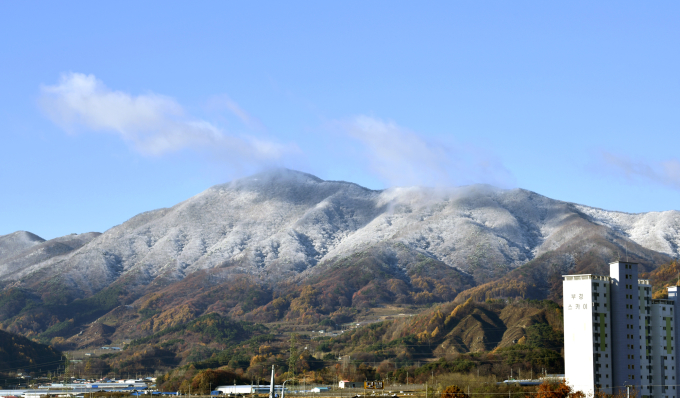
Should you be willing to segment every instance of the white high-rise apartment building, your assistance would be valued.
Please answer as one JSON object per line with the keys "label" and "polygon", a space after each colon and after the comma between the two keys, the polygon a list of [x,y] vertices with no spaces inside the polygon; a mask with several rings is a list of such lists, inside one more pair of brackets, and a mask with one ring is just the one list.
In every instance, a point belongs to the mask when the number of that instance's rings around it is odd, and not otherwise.
{"label": "white high-rise apartment building", "polygon": [[677,286],[668,288],[669,300],[652,300],[649,281],[637,278],[638,274],[637,264],[628,262],[610,263],[610,276],[584,275],[563,275],[565,367],[566,381],[575,389],[591,395],[598,391],[609,394],[625,391],[629,387],[635,389],[640,397],[679,398],[678,373],[680,361],[676,354],[675,339],[680,320],[675,317],[676,302],[680,297]]}

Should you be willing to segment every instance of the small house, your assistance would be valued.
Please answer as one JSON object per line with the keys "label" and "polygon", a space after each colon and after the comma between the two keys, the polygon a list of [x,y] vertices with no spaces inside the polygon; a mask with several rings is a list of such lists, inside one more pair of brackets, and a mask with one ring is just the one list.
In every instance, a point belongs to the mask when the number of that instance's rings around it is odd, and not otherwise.
{"label": "small house", "polygon": [[363,383],[359,382],[353,382],[345,380],[341,380],[339,383],[339,388],[343,389],[348,388],[363,388]]}

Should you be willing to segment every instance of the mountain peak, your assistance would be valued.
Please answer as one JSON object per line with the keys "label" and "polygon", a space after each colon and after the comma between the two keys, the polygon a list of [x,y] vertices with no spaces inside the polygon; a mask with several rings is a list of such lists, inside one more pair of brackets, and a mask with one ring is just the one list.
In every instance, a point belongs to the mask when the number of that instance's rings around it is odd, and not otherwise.
{"label": "mountain peak", "polygon": [[0,236],[0,259],[8,258],[25,250],[33,246],[41,243],[46,240],[30,232],[24,231],[18,231],[6,235]]}
{"label": "mountain peak", "polygon": [[311,174],[306,173],[285,168],[274,168],[259,173],[214,186],[210,189],[224,190],[222,189],[234,189],[251,187],[266,186],[276,184],[293,184],[297,185],[310,184],[317,184],[325,182],[325,181]]}
{"label": "mountain peak", "polygon": [[321,183],[325,182],[324,180],[311,174],[286,168],[273,168],[275,169],[270,169],[239,180],[240,181],[246,180],[247,181],[263,181],[267,182],[272,181],[282,181],[302,183]]}
{"label": "mountain peak", "polygon": [[211,192],[243,191],[256,192],[262,198],[279,199],[289,201],[301,201],[305,202],[318,200],[319,196],[325,197],[338,192],[359,190],[368,193],[373,191],[354,183],[342,181],[327,181],[308,173],[293,170],[285,168],[276,168],[226,183],[211,187],[206,193]]}

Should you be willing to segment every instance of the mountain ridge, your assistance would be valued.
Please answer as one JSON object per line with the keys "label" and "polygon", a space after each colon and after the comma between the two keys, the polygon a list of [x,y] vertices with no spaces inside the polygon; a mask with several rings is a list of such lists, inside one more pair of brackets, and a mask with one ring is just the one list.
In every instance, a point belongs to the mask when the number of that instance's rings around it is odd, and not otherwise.
{"label": "mountain ridge", "polygon": [[1,327],[50,339],[68,337],[72,331],[103,316],[118,338],[142,337],[147,329],[176,324],[212,311],[245,320],[273,322],[346,322],[364,309],[392,303],[424,305],[437,302],[512,297],[561,300],[561,275],[576,272],[600,273],[605,265],[627,253],[647,273],[677,256],[677,227],[680,223],[680,213],[624,215],[549,198],[525,189],[500,189],[485,184],[451,188],[400,187],[374,191],[353,183],[322,180],[312,175],[288,170],[276,170],[217,185],[173,206],[141,213],[103,233],[76,234],[45,241],[27,232],[0,236],[0,242],[13,242],[0,259],[0,302],[6,306],[0,314]]}
{"label": "mountain ridge", "polygon": [[[609,211],[552,199],[524,189],[503,190],[486,185],[476,185],[447,189],[412,187],[371,190],[349,182],[324,181],[310,174],[284,170],[276,170],[214,186],[172,207],[141,213],[97,236],[69,252],[66,248],[41,262],[21,265],[16,260],[10,276],[6,249],[0,259],[1,280],[20,280],[34,271],[49,265],[68,273],[73,284],[87,291],[96,291],[135,267],[152,279],[162,274],[179,278],[198,269],[211,268],[227,261],[241,261],[248,264],[248,272],[272,271],[274,266],[288,276],[301,272],[323,261],[341,257],[385,240],[401,240],[412,248],[466,272],[475,264],[475,252],[465,248],[471,244],[488,253],[485,259],[515,268],[560,245],[568,236],[568,231],[559,231],[573,217],[581,215],[588,221],[611,229],[645,248],[677,258],[680,245],[680,212],[672,211],[633,214]],[[95,274],[94,281],[79,280],[78,275]],[[7,241],[11,234],[0,237],[0,242]],[[223,222],[214,222],[221,217],[231,217]],[[49,240],[55,244],[65,237]],[[116,247],[117,238],[125,241]],[[450,230],[460,232],[445,236]],[[207,218],[199,213],[211,213]],[[24,250],[15,250],[15,256]],[[238,213],[246,217],[233,217]]]}

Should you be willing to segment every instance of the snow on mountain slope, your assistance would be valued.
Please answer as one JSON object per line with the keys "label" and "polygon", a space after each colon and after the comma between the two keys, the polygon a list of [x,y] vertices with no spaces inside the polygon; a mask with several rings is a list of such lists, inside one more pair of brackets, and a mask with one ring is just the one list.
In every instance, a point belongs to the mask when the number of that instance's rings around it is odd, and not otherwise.
{"label": "snow on mountain slope", "polygon": [[64,236],[46,241],[33,234],[27,233],[22,233],[29,239],[28,243],[21,244],[22,249],[17,249],[7,255],[0,258],[0,274],[9,279],[14,273],[24,274],[29,270],[44,268],[71,252],[90,242],[90,241],[101,234],[93,232],[92,233],[74,234]]}
{"label": "snow on mountain slope", "polygon": [[29,232],[23,231],[18,231],[7,235],[0,236],[0,261],[12,257],[33,246],[45,241],[43,238]]}
{"label": "snow on mountain slope", "polygon": [[276,170],[216,186],[170,208],[142,213],[96,237],[81,247],[37,262],[27,260],[12,268],[0,258],[0,279],[32,283],[41,278],[55,277],[87,294],[103,288],[122,277],[133,278],[138,283],[147,284],[158,278],[173,281],[200,269],[222,267],[232,272],[266,275],[279,279],[297,275],[321,262],[340,258],[380,243],[397,243],[470,273],[480,267],[515,268],[548,251],[554,250],[585,234],[611,234],[637,242],[643,247],[677,256],[678,212],[623,215],[551,199],[523,189],[503,190],[484,185],[478,185],[447,189],[436,189],[412,187],[373,191],[351,183],[326,181],[307,174],[288,170]]}
{"label": "snow on mountain slope", "polygon": [[653,212],[634,214],[610,211],[579,205],[574,206],[589,217],[595,222],[621,232],[635,242],[646,248],[677,258],[680,254],[679,250],[680,244],[680,212],[675,210],[660,212]]}

